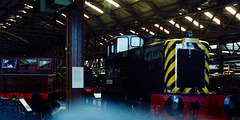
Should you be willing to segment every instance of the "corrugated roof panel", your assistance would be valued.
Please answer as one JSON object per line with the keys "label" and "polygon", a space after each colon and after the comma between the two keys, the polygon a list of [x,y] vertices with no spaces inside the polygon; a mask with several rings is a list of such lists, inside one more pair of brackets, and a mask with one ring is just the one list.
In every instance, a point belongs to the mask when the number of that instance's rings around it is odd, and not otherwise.
{"label": "corrugated roof panel", "polygon": [[[105,0],[105,1],[102,2],[102,3],[106,9],[115,10],[121,8],[121,5],[120,7],[116,7]],[[113,1],[119,4],[116,0]]]}
{"label": "corrugated roof panel", "polygon": [[135,4],[132,6],[134,9],[136,13],[141,13],[146,12],[152,10],[152,9],[149,5],[144,2],[140,2],[136,4]]}
{"label": "corrugated roof panel", "polygon": [[86,20],[87,24],[88,24],[92,27],[97,27],[99,25],[97,24],[96,23],[96,22],[92,20]]}
{"label": "corrugated roof panel", "polygon": [[112,18],[105,14],[99,17],[106,23],[114,22]]}
{"label": "corrugated roof panel", "polygon": [[[101,15],[102,13],[101,13],[97,11],[96,10],[86,5],[85,5],[86,6],[86,10],[90,12],[93,14],[98,16],[98,15]],[[102,10],[99,6],[93,4],[95,6]],[[91,3],[92,4],[92,3]],[[104,14],[104,13],[103,14]]]}
{"label": "corrugated roof panel", "polygon": [[132,4],[141,0],[123,0],[121,1],[125,2],[129,4]]}
{"label": "corrugated roof panel", "polygon": [[118,17],[118,19],[127,18],[127,17],[131,17],[131,14],[126,11],[127,10],[122,9],[120,10],[118,10],[114,12]]}
{"label": "corrugated roof panel", "polygon": [[177,3],[177,0],[153,0],[154,3],[159,7],[161,7],[166,6],[170,4]]}

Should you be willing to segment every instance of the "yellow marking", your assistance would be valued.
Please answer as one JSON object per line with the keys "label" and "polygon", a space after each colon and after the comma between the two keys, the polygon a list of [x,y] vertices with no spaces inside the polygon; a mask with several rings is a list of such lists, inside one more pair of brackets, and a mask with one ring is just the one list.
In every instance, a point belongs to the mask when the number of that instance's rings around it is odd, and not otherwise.
{"label": "yellow marking", "polygon": [[167,58],[165,62],[164,69],[166,69],[166,67],[169,61],[175,54],[175,47],[174,50],[171,51]]}
{"label": "yellow marking", "polygon": [[207,57],[208,59],[209,57],[209,50],[200,42],[198,43],[202,46],[200,48],[204,50],[205,50]]}
{"label": "yellow marking", "polygon": [[209,70],[209,66],[207,61],[205,61],[205,66],[207,70],[208,72]]}
{"label": "yellow marking", "polygon": [[165,50],[165,52],[164,56],[166,57],[166,55],[168,51],[168,49],[176,42],[174,41],[175,42],[170,41],[167,46]]}
{"label": "yellow marking", "polygon": [[172,91],[172,93],[174,93],[179,92],[177,91],[181,88],[177,88],[175,85],[175,87]]}
{"label": "yellow marking", "polygon": [[171,41],[168,40],[166,41],[165,41],[164,45],[165,45],[169,42]]}
{"label": "yellow marking", "polygon": [[187,93],[193,88],[185,88],[183,91],[183,93]]}
{"label": "yellow marking", "polygon": [[175,73],[169,80],[167,83],[167,86],[170,86],[175,80]]}
{"label": "yellow marking", "polygon": [[200,94],[199,90],[197,90],[197,94]]}
{"label": "yellow marking", "polygon": [[164,78],[164,83],[165,83],[168,75],[175,67],[175,60],[168,68]]}
{"label": "yellow marking", "polygon": [[208,84],[209,84],[209,78],[207,74],[205,72],[205,78]]}
{"label": "yellow marking", "polygon": [[209,92],[207,87],[205,86],[206,87],[202,88],[205,93],[208,93]]}

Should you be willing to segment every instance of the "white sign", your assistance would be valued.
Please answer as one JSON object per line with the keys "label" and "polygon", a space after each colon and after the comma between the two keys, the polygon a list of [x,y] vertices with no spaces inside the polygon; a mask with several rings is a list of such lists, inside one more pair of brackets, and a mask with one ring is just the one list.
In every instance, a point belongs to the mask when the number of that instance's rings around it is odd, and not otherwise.
{"label": "white sign", "polygon": [[30,106],[29,106],[25,100],[26,99],[20,98],[22,99],[19,99],[22,104],[28,112],[33,110],[31,108]]}
{"label": "white sign", "polygon": [[84,88],[84,68],[82,67],[72,67],[72,88]]}

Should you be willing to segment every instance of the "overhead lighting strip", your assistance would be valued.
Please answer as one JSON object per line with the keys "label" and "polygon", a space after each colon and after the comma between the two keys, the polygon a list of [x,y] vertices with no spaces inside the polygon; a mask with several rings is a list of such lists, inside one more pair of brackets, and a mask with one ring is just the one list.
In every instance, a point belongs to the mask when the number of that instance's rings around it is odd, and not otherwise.
{"label": "overhead lighting strip", "polygon": [[[161,30],[163,30],[163,27],[158,24],[155,24],[153,25]],[[166,29],[164,29],[164,32],[168,34],[171,33]]]}
{"label": "overhead lighting strip", "polygon": [[[210,18],[211,20],[213,16],[210,12],[209,12],[204,12],[204,14]],[[213,20],[213,21],[220,25],[220,21],[221,22],[218,18],[214,17]]]}
{"label": "overhead lighting strip", "polygon": [[60,14],[64,17],[66,17],[66,14],[62,13]]}
{"label": "overhead lighting strip", "polygon": [[[191,22],[193,21],[193,24],[198,27],[199,25],[199,24],[196,20],[192,21],[194,20],[189,16],[185,16],[185,20],[186,19]],[[200,25],[200,28],[204,28],[204,26],[202,25]]]}
{"label": "overhead lighting strip", "polygon": [[[179,30],[180,29],[180,25],[176,23],[176,25],[175,22],[172,20],[170,20],[169,23],[171,23],[173,26],[175,24],[175,28],[176,26]],[[181,27],[181,31],[185,31],[187,30],[183,27]]]}
{"label": "overhead lighting strip", "polygon": [[151,31],[150,30],[145,28],[146,27],[142,27],[142,31],[143,30],[147,32],[152,35],[155,35],[155,33]]}
{"label": "overhead lighting strip", "polygon": [[94,5],[93,5],[90,3],[86,1],[85,0],[85,4],[90,7],[99,12],[100,13],[104,13],[102,10]]}
{"label": "overhead lighting strip", "polygon": [[225,9],[233,15],[234,15],[237,14],[236,15],[236,17],[240,20],[240,14],[239,13],[236,14],[236,13],[236,9],[235,11],[232,7],[228,6],[230,7],[225,7]]}
{"label": "overhead lighting strip", "polygon": [[114,1],[112,0],[105,0],[108,2],[118,8],[119,6],[120,8],[120,5]]}
{"label": "overhead lighting strip", "polygon": [[131,33],[138,35],[138,33],[133,30],[130,30]]}
{"label": "overhead lighting strip", "polygon": [[56,20],[56,22],[62,25],[66,25],[65,24],[58,20]]}
{"label": "overhead lighting strip", "polygon": [[84,13],[84,17],[88,19],[89,19],[89,16],[85,14]]}

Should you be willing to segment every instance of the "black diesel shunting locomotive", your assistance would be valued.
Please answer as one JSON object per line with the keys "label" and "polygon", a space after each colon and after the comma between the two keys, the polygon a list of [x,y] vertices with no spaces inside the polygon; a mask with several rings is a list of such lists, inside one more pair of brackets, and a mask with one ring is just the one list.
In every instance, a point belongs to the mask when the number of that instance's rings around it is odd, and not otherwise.
{"label": "black diesel shunting locomotive", "polygon": [[[106,82],[105,80],[106,88],[105,96],[120,100],[129,99],[140,100],[145,102],[151,104],[151,109],[154,109],[155,114],[159,114],[167,118],[172,119],[177,116],[181,117],[187,115],[183,111],[187,112],[188,107],[192,116],[191,110],[197,109],[202,119],[207,119],[212,116],[217,119],[222,117],[228,119],[226,114],[234,112],[237,108],[237,103],[229,99],[228,95],[216,95],[208,90],[215,89],[211,87],[209,80],[209,45],[206,41],[202,41],[196,38],[187,38],[164,40],[159,39],[149,36],[125,35],[122,36],[118,36],[107,42],[106,49]],[[212,107],[218,107],[222,110],[210,112],[205,110]],[[234,103],[235,105],[232,109],[229,105],[229,103]],[[216,104],[208,104],[215,100]],[[214,116],[217,114],[222,114],[219,116]]]}
{"label": "black diesel shunting locomotive", "polygon": [[[134,35],[119,36],[117,39],[110,40],[107,44],[106,72],[106,86],[108,87],[109,93],[116,93],[123,96],[128,94],[132,97],[141,97],[148,96],[154,93],[174,93],[179,92],[183,93],[198,92],[208,92],[207,88],[209,79],[208,78],[208,57],[205,51],[208,52],[208,44],[203,41],[197,42],[196,39],[190,38],[169,40],[165,42],[162,40],[157,38],[153,38],[147,39],[145,36],[141,37]],[[192,49],[183,49],[179,50],[177,55],[175,50],[181,47],[187,47]],[[176,87],[175,77],[179,78],[177,86]],[[181,44],[185,40],[187,44]],[[178,67],[176,67],[177,63],[178,61]],[[190,60],[187,63],[186,60]],[[196,79],[191,79],[194,77]]]}

